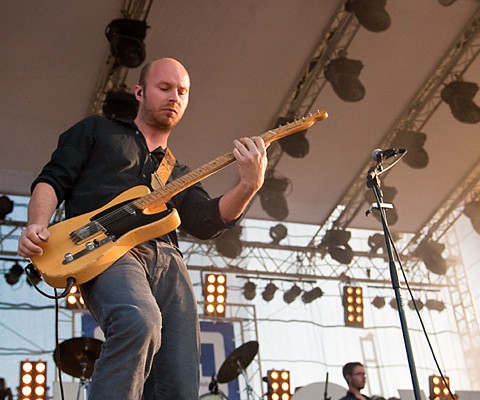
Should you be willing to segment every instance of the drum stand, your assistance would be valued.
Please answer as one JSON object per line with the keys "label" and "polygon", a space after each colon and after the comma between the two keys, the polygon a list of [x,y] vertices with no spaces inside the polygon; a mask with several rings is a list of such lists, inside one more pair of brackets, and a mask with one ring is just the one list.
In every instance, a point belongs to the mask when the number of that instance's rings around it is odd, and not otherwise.
{"label": "drum stand", "polygon": [[243,377],[245,382],[246,389],[245,389],[247,393],[247,400],[251,400],[253,399],[252,395],[253,393],[253,389],[249,383],[247,375],[245,370],[242,366],[238,360],[237,359],[238,370]]}
{"label": "drum stand", "polygon": [[88,398],[88,394],[87,390],[89,381],[86,377],[86,373],[88,364],[87,361],[83,360],[81,362],[80,360],[81,373],[77,395],[76,400],[80,400],[80,395],[83,391],[83,400],[87,400]]}

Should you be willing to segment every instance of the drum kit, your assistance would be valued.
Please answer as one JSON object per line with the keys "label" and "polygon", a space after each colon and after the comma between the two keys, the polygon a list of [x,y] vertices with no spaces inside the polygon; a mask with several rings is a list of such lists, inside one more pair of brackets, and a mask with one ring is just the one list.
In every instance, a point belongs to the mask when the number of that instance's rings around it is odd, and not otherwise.
{"label": "drum kit", "polygon": [[[85,399],[87,398],[86,393],[89,380],[93,373],[94,365],[100,354],[102,341],[91,337],[79,337],[70,339],[64,341],[58,345],[54,352],[54,360],[60,370],[67,374],[80,379],[77,395],[77,400],[79,400],[83,390]],[[209,386],[209,392],[199,397],[203,400],[227,400],[227,396],[218,389],[218,383],[222,384],[227,383],[242,375],[245,381],[247,396],[248,400],[252,399],[252,389],[249,383],[246,373],[246,369],[258,352],[258,341],[248,341],[230,353],[222,364],[218,372],[217,377],[213,376]]]}
{"label": "drum kit", "polygon": [[102,341],[94,338],[86,337],[79,337],[70,339],[64,341],[58,345],[54,352],[54,359],[59,369],[69,375],[80,379],[77,395],[77,400],[79,400],[83,389],[85,399],[87,398],[86,393],[88,382],[93,373],[94,365],[100,354]]}
{"label": "drum kit", "polygon": [[200,396],[200,400],[227,400],[227,396],[218,389],[218,383],[227,383],[242,375],[245,381],[247,396],[248,400],[252,399],[252,394],[253,390],[249,383],[246,373],[246,369],[258,352],[258,348],[259,346],[257,341],[249,341],[237,348],[229,354],[221,366],[216,377],[214,375],[209,385],[209,393]]}

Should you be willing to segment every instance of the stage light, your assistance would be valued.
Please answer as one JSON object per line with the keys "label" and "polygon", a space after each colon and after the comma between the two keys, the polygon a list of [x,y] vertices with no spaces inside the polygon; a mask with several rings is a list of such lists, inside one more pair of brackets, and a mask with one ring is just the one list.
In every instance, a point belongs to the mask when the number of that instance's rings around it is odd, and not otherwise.
{"label": "stage light", "polygon": [[434,299],[428,299],[427,301],[426,299],[425,305],[428,310],[434,310],[440,312],[441,312],[445,309],[445,305],[444,302]]}
{"label": "stage light", "polygon": [[133,121],[137,115],[138,107],[138,103],[134,95],[130,93],[123,91],[111,91],[106,94],[102,109],[104,115],[112,118],[116,118],[127,121]]}
{"label": "stage light", "polygon": [[[384,186],[382,187],[383,197],[383,202],[389,204],[393,204],[394,199],[397,193],[397,189],[394,187]],[[386,215],[387,221],[389,225],[394,225],[398,220],[398,215],[395,208],[387,208],[386,211]],[[367,190],[365,193],[365,199],[368,204],[376,204],[377,202],[376,198],[372,190]],[[372,210],[372,214],[377,220],[381,221],[381,216],[380,211],[377,207]]]}
{"label": "stage light", "polygon": [[400,130],[395,137],[392,143],[392,147],[397,148],[402,148],[407,149],[407,152],[402,159],[406,164],[413,168],[419,169],[424,168],[428,165],[429,157],[424,147],[427,137],[425,133],[407,130]]}
{"label": "stage light", "polygon": [[249,281],[245,283],[243,289],[243,293],[244,297],[248,300],[252,300],[255,298],[256,294],[256,284],[250,281]]}
{"label": "stage light", "polygon": [[278,224],[270,228],[269,233],[269,234],[273,241],[272,243],[277,245],[279,244],[281,240],[285,239],[287,237],[288,231],[286,227],[282,224]]}
{"label": "stage light", "polygon": [[396,299],[397,298],[392,298],[389,303],[390,307],[395,310],[398,310],[398,305]]}
{"label": "stage light", "polygon": [[285,192],[289,184],[289,180],[284,177],[274,177],[273,174],[267,174],[262,187],[257,194],[259,194],[262,208],[269,216],[278,220],[283,220],[288,216],[289,212],[287,202],[285,196]]}
{"label": "stage light", "polygon": [[241,254],[243,247],[240,237],[242,232],[242,226],[236,225],[231,228],[225,231],[218,237],[215,240],[215,246],[218,253],[226,257],[233,259],[237,257]]}
{"label": "stage light", "polygon": [[478,200],[474,200],[465,204],[465,206],[463,212],[466,217],[470,219],[471,224],[476,233],[480,234],[480,201]]}
{"label": "stage light", "polygon": [[[292,135],[287,136],[278,140],[278,142],[283,151],[292,157],[297,158],[303,158],[308,154],[309,150],[309,143],[306,137],[307,130],[303,130],[296,133]],[[288,118],[280,117],[277,124],[279,126],[285,125],[294,121],[296,119],[293,117]]]}
{"label": "stage light", "polygon": [[332,229],[327,231],[321,243],[326,247],[327,251],[331,257],[339,263],[348,265],[353,259],[353,251],[348,242],[351,237],[351,232],[349,231],[337,229]]}
{"label": "stage light", "polygon": [[367,242],[367,243],[370,248],[370,253],[374,254],[378,254],[381,251],[382,254],[385,254],[385,250],[386,246],[385,242],[384,237],[381,233],[376,233],[368,237]]}
{"label": "stage light", "polygon": [[46,383],[47,363],[43,361],[32,362],[27,360],[21,362],[20,369],[20,373],[19,398],[23,400],[45,400],[47,397],[47,387]]}
{"label": "stage light", "polygon": [[20,264],[16,263],[15,263],[5,275],[5,279],[8,284],[13,286],[14,285],[19,282],[20,276],[24,273],[24,269],[23,268]]}
{"label": "stage light", "polygon": [[301,298],[302,298],[303,303],[308,304],[319,298],[321,298],[324,294],[321,288],[317,287],[309,291],[303,293]]}
{"label": "stage light", "polygon": [[268,370],[266,380],[268,386],[267,389],[267,399],[272,400],[291,400],[290,383],[290,372],[285,370]]}
{"label": "stage light", "polygon": [[7,215],[13,211],[14,206],[14,202],[8,197],[4,195],[3,195],[1,196],[0,197],[0,220],[4,220],[6,216]]}
{"label": "stage light", "polygon": [[408,306],[411,310],[415,310],[415,304],[419,312],[421,310],[424,308],[424,305],[422,301],[418,299],[414,300],[415,299],[410,299],[407,304]]}
{"label": "stage light", "polygon": [[391,24],[391,20],[389,15],[385,9],[386,4],[386,0],[347,0],[345,7],[345,11],[354,13],[359,23],[366,29],[373,32],[381,32],[387,30]]}
{"label": "stage light", "polygon": [[220,317],[224,317],[226,310],[226,298],[227,294],[226,283],[226,275],[222,274],[207,274],[205,278],[203,293],[205,301],[204,308],[205,314],[208,315]]}
{"label": "stage light", "polygon": [[473,82],[454,81],[446,85],[441,92],[441,99],[449,105],[452,113],[457,120],[463,123],[475,124],[480,122],[480,108],[475,104],[473,100],[479,88],[477,84]]}
{"label": "stage light", "polygon": [[379,309],[383,308],[384,307],[386,303],[385,298],[380,296],[376,296],[373,300],[371,304],[375,307]]}
{"label": "stage light", "polygon": [[120,65],[129,68],[135,68],[141,65],[145,58],[145,46],[143,42],[146,36],[147,25],[145,21],[136,20],[126,18],[122,19],[114,19],[107,27],[105,33],[110,43],[110,48],[112,54]]}
{"label": "stage light", "polygon": [[361,287],[344,286],[343,291],[343,295],[344,317],[345,326],[350,327],[358,327],[363,328],[364,324],[363,311],[363,291]]}
{"label": "stage light", "polygon": [[301,293],[302,291],[300,287],[295,284],[289,289],[289,290],[285,292],[283,297],[284,301],[288,304],[292,303]]}
{"label": "stage light", "polygon": [[268,302],[272,300],[278,288],[274,283],[271,283],[267,284],[263,292],[262,293],[262,298],[266,301]]}
{"label": "stage light", "polygon": [[330,82],[334,91],[342,100],[350,102],[356,102],[362,100],[365,95],[365,89],[359,78],[363,65],[361,61],[349,59],[344,56],[339,57],[330,61],[325,68],[324,74],[326,79]]}
{"label": "stage light", "polygon": [[68,295],[66,297],[65,307],[68,309],[73,310],[85,310],[86,308],[83,298],[79,289],[78,286],[73,286],[70,291]]}
{"label": "stage light", "polygon": [[429,385],[430,393],[429,400],[443,400],[450,399],[450,396],[448,388],[450,386],[450,382],[449,377],[444,376],[445,382],[441,376],[431,375],[429,378]]}
{"label": "stage light", "polygon": [[431,272],[438,275],[445,275],[447,271],[448,267],[446,260],[442,258],[442,253],[445,249],[445,245],[441,243],[435,242],[430,240],[426,240],[419,245],[413,254],[422,259],[427,269]]}

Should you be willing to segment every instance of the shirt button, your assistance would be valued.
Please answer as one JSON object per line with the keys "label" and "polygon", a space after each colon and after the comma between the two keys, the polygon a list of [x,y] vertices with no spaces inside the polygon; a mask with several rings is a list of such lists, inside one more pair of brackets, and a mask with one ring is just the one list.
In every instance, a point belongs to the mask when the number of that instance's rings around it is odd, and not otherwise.
{"label": "shirt button", "polygon": [[146,174],[141,175],[144,177],[142,178],[146,178]]}

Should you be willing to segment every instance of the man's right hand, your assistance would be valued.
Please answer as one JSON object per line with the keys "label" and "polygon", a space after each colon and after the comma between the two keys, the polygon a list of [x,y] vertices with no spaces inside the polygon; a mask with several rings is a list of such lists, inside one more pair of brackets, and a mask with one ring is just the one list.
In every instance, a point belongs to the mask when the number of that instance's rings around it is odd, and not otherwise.
{"label": "man's right hand", "polygon": [[43,254],[42,244],[48,241],[50,234],[47,228],[39,224],[30,224],[26,229],[22,230],[18,243],[18,248],[17,252],[20,257],[30,258],[34,256],[39,256]]}

